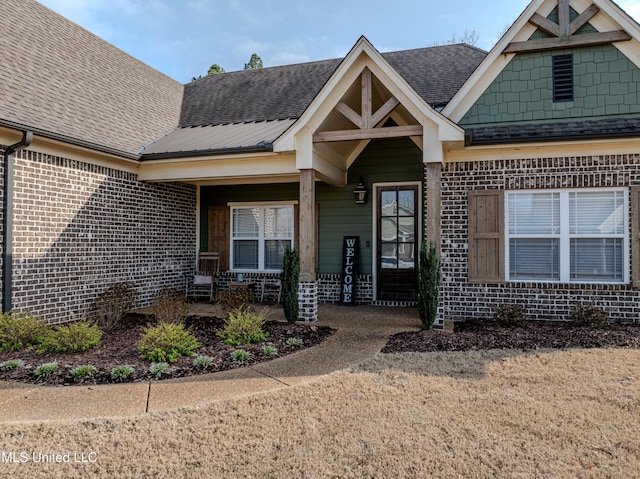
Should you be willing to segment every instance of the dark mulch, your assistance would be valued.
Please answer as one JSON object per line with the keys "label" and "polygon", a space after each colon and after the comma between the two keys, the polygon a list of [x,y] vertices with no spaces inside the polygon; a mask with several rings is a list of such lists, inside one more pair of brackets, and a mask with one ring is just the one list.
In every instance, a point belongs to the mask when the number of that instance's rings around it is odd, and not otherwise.
{"label": "dark mulch", "polygon": [[[94,365],[99,371],[93,378],[85,380],[82,384],[102,384],[111,382],[110,372],[113,367],[120,365],[130,365],[136,369],[132,382],[146,381],[155,378],[149,372],[150,361],[141,360],[137,344],[148,324],[146,315],[128,314],[113,330],[104,333],[100,346],[82,353],[74,354],[37,354],[32,348],[15,351],[0,352],[0,363],[9,359],[21,359],[27,364],[27,368],[10,371],[0,371],[0,380],[12,380],[29,383],[55,385],[70,385],[74,383],[69,374],[70,370],[79,365]],[[194,334],[202,345],[192,357],[184,357],[172,365],[172,373],[162,379],[188,376],[219,371],[246,366],[284,356],[304,348],[316,345],[332,334],[334,330],[329,327],[268,321],[264,329],[270,334],[264,342],[250,345],[234,346],[226,345],[216,336],[216,332],[223,327],[223,320],[215,317],[194,317],[186,318],[186,325]],[[40,364],[57,361],[59,365],[59,372],[43,380],[36,378],[32,372]],[[198,355],[206,355],[214,358],[212,363],[206,370],[199,370],[193,367],[193,359]],[[251,353],[252,358],[245,362],[233,362],[230,357],[231,352],[237,349],[243,349]],[[263,345],[270,345],[278,349],[278,357],[265,354],[260,351]],[[286,345],[287,338],[298,338],[304,342],[301,347]]]}
{"label": "dark mulch", "polygon": [[577,326],[567,322],[528,321],[524,327],[503,327],[491,320],[479,320],[456,324],[453,334],[448,334],[441,331],[424,331],[399,333],[391,337],[383,349],[382,353],[411,352],[456,351],[497,349],[517,349],[524,350],[547,349],[590,348],[640,348],[640,326],[613,324],[606,328],[598,329]]}

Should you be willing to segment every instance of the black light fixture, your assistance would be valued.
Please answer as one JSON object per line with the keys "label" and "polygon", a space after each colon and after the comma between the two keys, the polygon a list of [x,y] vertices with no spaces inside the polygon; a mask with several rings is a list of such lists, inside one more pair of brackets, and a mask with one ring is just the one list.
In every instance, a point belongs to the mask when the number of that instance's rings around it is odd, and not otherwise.
{"label": "black light fixture", "polygon": [[356,204],[365,204],[366,202],[367,191],[365,186],[363,180],[362,176],[360,176],[359,181],[355,188],[353,192]]}

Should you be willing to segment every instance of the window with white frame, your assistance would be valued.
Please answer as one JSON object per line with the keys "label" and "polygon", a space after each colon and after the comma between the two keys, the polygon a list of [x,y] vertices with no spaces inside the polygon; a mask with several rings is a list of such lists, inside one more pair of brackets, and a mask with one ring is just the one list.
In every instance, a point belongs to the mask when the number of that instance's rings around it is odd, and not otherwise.
{"label": "window with white frame", "polygon": [[293,205],[274,205],[272,206],[237,206],[231,207],[232,226],[231,231],[231,264],[233,270],[281,270],[283,257],[286,246],[293,247],[293,221]]}
{"label": "window with white frame", "polygon": [[598,283],[625,283],[629,281],[628,196],[625,189],[582,189],[578,190],[551,190],[508,192],[505,203],[506,213],[506,264],[509,281],[544,281]]}

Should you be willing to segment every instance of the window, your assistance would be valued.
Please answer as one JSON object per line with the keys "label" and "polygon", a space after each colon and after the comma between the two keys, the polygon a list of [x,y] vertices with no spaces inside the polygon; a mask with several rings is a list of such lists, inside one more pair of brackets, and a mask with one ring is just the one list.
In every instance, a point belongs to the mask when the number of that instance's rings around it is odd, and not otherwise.
{"label": "window", "polygon": [[232,269],[238,270],[281,270],[283,256],[286,246],[293,247],[293,206],[287,205],[285,206],[255,206],[231,207],[232,224],[231,233],[231,261]]}
{"label": "window", "polygon": [[574,84],[573,61],[573,54],[564,54],[562,55],[556,55],[552,57],[553,71],[553,102],[566,102],[574,100]]}
{"label": "window", "polygon": [[508,279],[512,281],[542,281],[620,283],[628,282],[629,257],[628,226],[628,199],[626,191],[622,189],[572,190],[521,192],[508,192],[506,200],[506,262]]}

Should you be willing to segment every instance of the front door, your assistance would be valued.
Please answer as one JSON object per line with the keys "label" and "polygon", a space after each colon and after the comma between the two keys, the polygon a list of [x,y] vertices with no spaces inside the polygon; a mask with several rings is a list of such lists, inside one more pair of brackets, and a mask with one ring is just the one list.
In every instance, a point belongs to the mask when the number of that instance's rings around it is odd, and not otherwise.
{"label": "front door", "polygon": [[415,301],[417,297],[417,274],[416,270],[418,246],[418,185],[399,185],[397,186],[382,186],[377,189],[377,300],[404,301]]}

